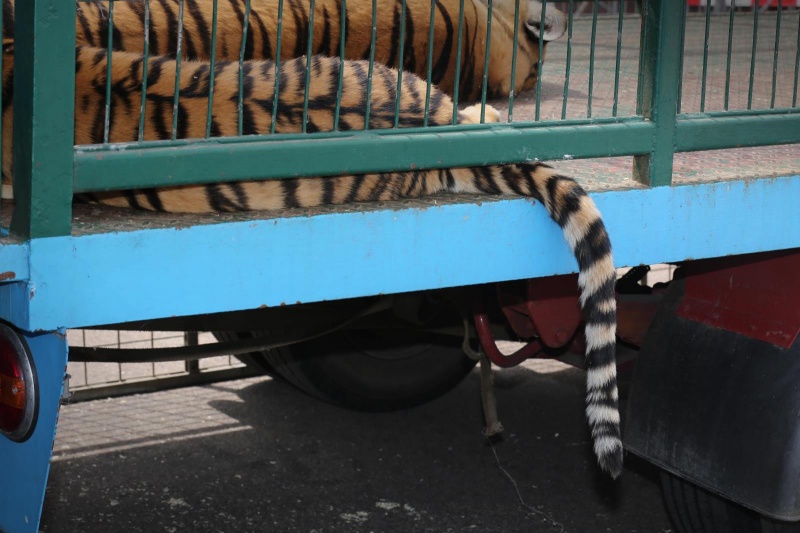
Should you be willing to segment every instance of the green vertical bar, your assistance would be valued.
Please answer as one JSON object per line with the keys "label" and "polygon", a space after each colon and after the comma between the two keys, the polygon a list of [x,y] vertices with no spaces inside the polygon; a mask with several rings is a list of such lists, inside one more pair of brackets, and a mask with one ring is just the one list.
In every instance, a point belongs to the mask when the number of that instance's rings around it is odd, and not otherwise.
{"label": "green vertical bar", "polygon": [[112,71],[112,63],[114,16],[114,2],[109,0],[108,23],[107,48],[106,82],[105,103],[104,130],[103,143],[109,143],[110,127],[111,99]]}
{"label": "green vertical bar", "polygon": [[276,41],[275,66],[275,77],[272,118],[270,131],[273,135],[276,131],[277,118],[279,110],[279,103],[281,63],[282,33],[282,20],[284,0],[278,0],[278,15]]}
{"label": "green vertical bar", "polygon": [[646,1],[640,4],[642,12],[641,17],[640,40],[640,50],[639,67],[637,89],[637,108],[636,112],[637,116],[642,114],[642,108],[644,85],[644,53],[645,43],[648,38],[647,32],[649,27],[644,22],[648,15],[650,2]]}
{"label": "green vertical bar", "polygon": [[302,122],[302,132],[307,134],[308,112],[309,104],[310,82],[311,67],[313,47],[314,24],[315,8],[315,0],[310,0],[310,7],[308,31],[308,40],[306,54],[306,65],[304,87],[304,98]]}
{"label": "green vertical bar", "polygon": [[[174,141],[177,137],[177,133],[179,106],[180,86],[180,75],[182,56],[182,41],[184,14],[184,0],[179,0],[179,14],[176,49],[176,61],[175,84],[173,107],[172,138]],[[108,3],[113,4],[114,0],[112,0]]]}
{"label": "green vertical bar", "polygon": [[796,54],[794,72],[793,94],[792,99],[792,107],[797,107],[798,85],[798,81],[800,70],[800,15],[798,18],[797,42],[796,45]]}
{"label": "green vertical bar", "polygon": [[[686,10],[684,10],[681,22],[680,47],[679,70],[677,97],[677,113],[681,114],[682,98],[683,73],[684,67],[685,37],[686,32],[687,16],[688,16]],[[706,40],[706,47],[707,45],[707,38]]]}
{"label": "green vertical bar", "polygon": [[618,23],[617,46],[615,60],[615,79],[613,103],[612,116],[617,118],[618,112],[618,106],[619,86],[620,74],[621,52],[622,43],[623,21],[624,8],[625,4],[624,0],[621,0],[618,4],[619,13],[618,14]]}
{"label": "green vertical bar", "polygon": [[[537,71],[536,88],[535,122],[540,120],[541,94],[541,82],[543,66],[543,54],[544,46],[543,35],[545,31],[545,27],[541,27],[539,32],[538,45]],[[544,26],[546,19],[546,0],[542,0],[541,5],[541,24]]]}
{"label": "green vertical bar", "polygon": [[[707,82],[707,70],[709,46],[710,22],[711,0],[706,0],[705,27],[702,71],[701,94],[700,111],[705,113],[705,105]],[[678,104],[680,107],[680,98]]]}
{"label": "green vertical bar", "polygon": [[346,33],[347,7],[346,0],[341,0],[340,38],[339,53],[339,72],[337,90],[337,96],[335,105],[333,130],[338,132],[339,126],[343,85],[344,62],[345,58]]}
{"label": "green vertical bar", "polygon": [[215,80],[217,39],[218,19],[218,0],[213,0],[212,9],[212,30],[210,50],[209,84],[208,91],[208,101],[206,127],[206,132],[205,137],[209,139],[213,117],[213,105]]}
{"label": "green vertical bar", "polygon": [[778,0],[778,4],[776,24],[776,29],[774,53],[771,100],[770,109],[774,109],[775,105],[778,64],[778,60],[781,28],[781,16],[783,7],[782,4],[782,0]]}
{"label": "green vertical bar", "polygon": [[516,0],[515,3],[514,30],[513,42],[514,44],[512,58],[509,99],[508,122],[513,123],[513,111],[515,94],[516,64],[518,48],[519,28],[520,0]]}
{"label": "green vertical bar", "polygon": [[749,111],[752,107],[752,103],[754,84],[755,64],[756,60],[758,27],[759,15],[760,10],[757,1],[754,6],[753,36],[751,58],[750,72],[748,94],[748,101],[747,108]]}
{"label": "green vertical bar", "polygon": [[149,50],[150,28],[150,0],[144,0],[144,44],[143,51],[142,76],[140,117],[138,137],[139,142],[143,141],[144,137],[146,110],[148,77],[149,75]]}
{"label": "green vertical bar", "polygon": [[671,184],[675,140],[677,100],[677,89],[680,69],[679,64],[680,53],[678,47],[674,46],[674,36],[679,33],[685,9],[684,3],[671,0],[652,0],[646,3],[647,9],[643,23],[646,34],[641,52],[642,56],[642,98],[639,103],[644,117],[655,124],[652,149],[649,155],[634,156],[634,178],[644,184],[652,186],[662,186]]}
{"label": "green vertical bar", "polygon": [[402,97],[402,83],[404,68],[404,55],[406,23],[406,14],[407,0],[402,0],[401,5],[401,18],[400,25],[399,48],[399,55],[397,67],[398,72],[396,92],[396,101],[394,121],[394,129],[399,127],[400,112]]}
{"label": "green vertical bar", "polygon": [[481,103],[480,123],[485,123],[485,112],[487,92],[488,77],[488,73],[490,58],[491,38],[492,16],[492,0],[488,0],[487,26],[483,75],[482,80]]}
{"label": "green vertical bar", "polygon": [[436,0],[431,0],[431,4],[429,25],[428,46],[427,71],[426,84],[426,93],[423,122],[423,126],[427,127],[429,119],[430,98],[432,85],[433,47],[434,49],[434,35],[435,13]]}
{"label": "green vertical bar", "polygon": [[371,103],[371,94],[372,88],[376,38],[377,28],[377,0],[372,0],[372,26],[369,65],[368,70],[367,91],[366,98],[365,121],[364,128],[366,131],[369,127],[369,123]]}
{"label": "green vertical bar", "polygon": [[16,3],[16,13],[14,25],[15,43],[15,60],[13,114],[13,161],[15,210],[11,222],[11,232],[23,238],[36,238],[70,234],[71,221],[74,145],[75,29],[75,4],[61,0],[28,0]]}
{"label": "green vertical bar", "polygon": [[567,52],[566,57],[565,78],[563,94],[561,120],[566,119],[569,86],[571,63],[573,28],[574,0],[569,0],[568,17],[568,29]]}
{"label": "green vertical bar", "polygon": [[[237,114],[238,123],[237,126],[237,133],[240,137],[243,133],[243,91],[244,61],[251,8],[251,0],[245,0],[245,11],[243,19],[243,25],[238,67],[238,91]],[[312,22],[313,20],[313,10],[312,12]],[[305,120],[304,122],[304,132],[305,130]],[[312,1],[313,8],[313,0]]]}
{"label": "green vertical bar", "polygon": [[599,9],[597,1],[593,1],[593,7],[592,28],[591,35],[590,58],[589,68],[588,91],[587,114],[587,118],[592,118],[592,112],[593,88],[594,72],[595,54],[598,12]]}
{"label": "green vertical bar", "polygon": [[734,27],[735,1],[730,9],[729,27],[728,36],[726,70],[726,77],[724,101],[724,110],[727,111],[729,107],[730,84],[731,76],[732,46],[732,38]]}
{"label": "green vertical bar", "polygon": [[[453,116],[452,123],[457,124],[459,92],[461,76],[462,44],[463,40],[464,6],[464,0],[460,0],[458,27],[456,65],[453,93]],[[401,37],[404,33],[404,28],[401,32]],[[403,0],[403,4],[405,7],[405,0]]]}

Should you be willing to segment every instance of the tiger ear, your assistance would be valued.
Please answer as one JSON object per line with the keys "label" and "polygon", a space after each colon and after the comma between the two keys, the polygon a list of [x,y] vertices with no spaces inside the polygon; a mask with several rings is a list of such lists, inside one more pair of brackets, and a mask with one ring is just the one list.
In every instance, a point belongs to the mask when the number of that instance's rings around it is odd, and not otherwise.
{"label": "tiger ear", "polygon": [[2,41],[3,45],[3,53],[13,53],[14,47],[14,39],[9,37],[3,37]]}
{"label": "tiger ear", "polygon": [[541,30],[543,33],[542,39],[546,42],[558,39],[566,32],[567,26],[567,17],[552,5],[548,5],[545,14],[545,20],[542,22],[542,5],[540,1],[536,0],[529,0],[527,16],[525,23],[527,29],[532,32],[534,36],[538,38]]}

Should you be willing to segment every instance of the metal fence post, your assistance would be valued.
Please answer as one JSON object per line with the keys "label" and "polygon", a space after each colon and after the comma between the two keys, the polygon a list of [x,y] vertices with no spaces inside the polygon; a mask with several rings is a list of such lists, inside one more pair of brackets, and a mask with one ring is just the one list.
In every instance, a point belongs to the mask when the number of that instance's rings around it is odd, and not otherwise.
{"label": "metal fence post", "polygon": [[14,119],[13,144],[15,209],[10,231],[24,238],[48,237],[70,233],[74,151],[75,5],[61,0],[28,0],[16,3],[14,65]]}
{"label": "metal fence post", "polygon": [[671,0],[649,0],[646,5],[643,23],[644,38],[641,52],[642,56],[642,100],[640,104],[644,117],[655,124],[651,154],[634,157],[634,178],[642,183],[652,186],[662,186],[671,184],[672,169],[675,146],[676,117],[678,86],[680,71],[680,50],[676,43],[676,36],[680,35],[682,18],[686,9],[684,3]]}

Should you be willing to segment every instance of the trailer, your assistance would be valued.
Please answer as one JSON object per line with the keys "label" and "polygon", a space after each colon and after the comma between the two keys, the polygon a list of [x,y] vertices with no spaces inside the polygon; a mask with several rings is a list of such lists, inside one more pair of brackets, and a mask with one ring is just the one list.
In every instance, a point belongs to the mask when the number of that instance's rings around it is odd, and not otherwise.
{"label": "trailer", "polygon": [[[797,102],[800,61],[800,12],[788,2],[734,9],[709,0],[699,12],[671,0],[645,0],[641,13],[594,2],[588,16],[573,16],[575,2],[548,0],[541,7],[567,12],[566,36],[550,44],[533,91],[490,102],[503,114],[501,122],[476,125],[180,139],[75,146],[75,7],[71,0],[27,0],[14,6],[13,129],[3,127],[3,137],[13,136],[13,202],[3,200],[0,253],[0,530],[9,533],[37,531],[68,360],[160,360],[235,353],[252,365],[267,368],[319,398],[360,409],[397,409],[424,402],[455,386],[476,364],[463,353],[478,350],[497,365],[510,366],[530,357],[557,357],[580,364],[584,346],[575,279],[577,264],[559,230],[539,203],[515,197],[444,195],[391,203],[368,203],[283,211],[177,215],[73,204],[75,194],[201,183],[384,172],[548,161],[583,185],[600,209],[613,243],[616,266],[634,268],[618,281],[619,343],[637,355],[623,431],[625,449],[663,468],[665,499],[678,531],[793,529],[800,520],[800,451],[796,445],[800,404],[794,373],[800,352],[800,107]],[[220,344],[143,354],[69,349],[66,329],[96,327],[217,332]],[[648,264],[677,264],[676,277],[667,285],[640,284]],[[508,357],[495,348],[498,339],[525,340],[526,346]]]}

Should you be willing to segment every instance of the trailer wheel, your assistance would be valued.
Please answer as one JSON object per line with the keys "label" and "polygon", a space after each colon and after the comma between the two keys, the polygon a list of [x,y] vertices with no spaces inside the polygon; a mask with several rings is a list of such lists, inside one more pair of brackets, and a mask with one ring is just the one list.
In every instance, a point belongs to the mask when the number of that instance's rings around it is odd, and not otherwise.
{"label": "trailer wheel", "polygon": [[[459,384],[475,365],[475,361],[465,356],[458,338],[407,329],[403,330],[389,329],[385,330],[357,330],[337,331],[322,337],[290,346],[246,354],[240,358],[244,362],[284,379],[302,391],[327,402],[355,410],[379,412],[408,408],[427,402],[447,392]],[[221,339],[245,338],[264,334],[260,332],[215,333]]]}
{"label": "trailer wheel", "polygon": [[800,523],[779,522],[762,516],[757,513],[703,489],[689,482],[662,470],[660,474],[661,479],[662,493],[667,511],[678,533],[707,533],[718,532],[747,533],[800,533]]}

